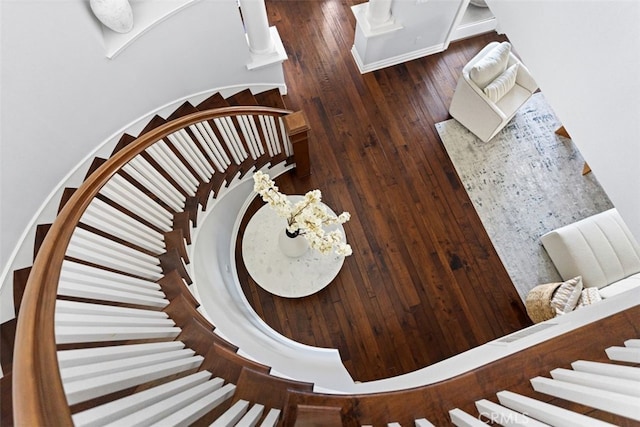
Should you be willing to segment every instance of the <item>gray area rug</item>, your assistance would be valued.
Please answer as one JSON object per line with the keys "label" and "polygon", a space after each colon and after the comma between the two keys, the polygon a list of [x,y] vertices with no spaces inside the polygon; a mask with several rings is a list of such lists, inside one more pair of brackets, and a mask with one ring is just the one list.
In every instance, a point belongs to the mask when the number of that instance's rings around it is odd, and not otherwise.
{"label": "gray area rug", "polygon": [[538,239],[546,232],[610,208],[612,204],[592,173],[582,176],[584,160],[571,140],[554,134],[561,124],[541,93],[536,93],[519,111],[506,127],[486,144],[481,141],[454,119],[435,124],[437,131],[502,261],[523,301],[530,290],[538,284],[562,280]]}

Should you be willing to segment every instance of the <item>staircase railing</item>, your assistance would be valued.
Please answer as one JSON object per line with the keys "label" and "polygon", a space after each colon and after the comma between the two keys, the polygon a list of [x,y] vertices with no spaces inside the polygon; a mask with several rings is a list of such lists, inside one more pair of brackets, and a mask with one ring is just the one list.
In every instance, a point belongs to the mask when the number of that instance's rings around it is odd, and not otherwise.
{"label": "staircase railing", "polygon": [[[150,271],[148,277],[166,275],[156,281],[190,281],[185,271],[178,271],[189,255],[179,249],[183,240],[189,241],[188,231],[180,221],[195,222],[194,209],[205,208],[210,193],[219,191],[214,186],[268,164],[295,161],[298,174],[308,174],[308,151],[304,116],[284,110],[260,107],[230,107],[184,115],[150,130],[120,149],[91,174],[69,199],[49,230],[34,262],[19,313],[13,368],[13,404],[16,425],[73,425],[79,414],[91,419],[92,415],[69,406],[88,402],[71,398],[61,375],[59,360],[65,361],[61,353],[69,349],[68,341],[55,322],[60,319],[69,322],[73,315],[92,317],[91,310],[80,303],[67,279],[82,269],[96,270],[92,248],[105,240],[112,247],[127,242],[139,248],[131,250],[140,258],[132,260],[104,257],[117,265],[90,277],[98,282],[119,275],[117,266],[141,263]],[[593,353],[617,340],[618,336],[637,337],[639,305],[631,307],[565,335],[559,336],[463,375],[441,382],[416,388],[369,394],[321,394],[305,386],[296,391],[287,389],[282,425],[328,420],[326,424],[358,425],[396,422],[430,425],[425,416],[437,424],[475,425],[479,416],[523,417],[534,410],[526,395],[538,390],[565,400],[586,404],[602,393],[601,380],[587,390],[559,383],[565,380],[539,379],[545,369],[567,366],[575,361],[576,349],[591,362],[603,363],[604,357]],[[171,205],[175,205],[173,223],[162,237],[167,253],[161,253],[156,231],[148,233],[129,227],[126,233],[105,237],[100,227],[101,221],[120,224],[120,216],[107,217],[114,210],[99,199],[109,197],[114,182],[152,200],[165,211],[160,222],[165,222]],[[184,297],[172,298],[165,289],[163,312],[182,330],[176,340],[184,341],[190,349],[202,354],[208,347],[222,359],[233,355],[234,349],[222,342],[210,346],[201,336],[211,337],[211,329]],[[607,388],[615,381],[614,405],[592,405],[595,411],[586,410],[593,420],[610,419],[622,425],[640,420],[637,410],[638,395],[627,396],[627,390],[635,390],[637,384],[606,378]],[[163,143],[166,156],[190,160],[184,165],[193,179],[184,181],[192,196],[176,198],[167,194],[181,185],[171,177],[158,176],[158,183],[145,181],[145,167],[154,164],[161,166],[163,158],[153,157],[154,147]],[[205,123],[229,130],[224,140],[224,130],[218,130],[220,143],[229,159],[214,160],[207,166],[179,139],[196,137],[198,124],[206,127]],[[241,375],[263,378],[266,390],[272,390],[276,381],[257,363],[248,362]],[[629,354],[622,362],[638,364],[640,341],[632,339],[625,343],[626,349],[612,348],[609,352]],[[488,394],[491,388],[504,408],[480,399],[477,414],[473,415],[475,399]],[[249,408],[246,402],[239,400],[228,410],[240,412]],[[137,187],[130,182],[145,182],[159,191],[145,193],[144,185]],[[544,406],[538,416],[542,420],[557,409]],[[279,139],[278,133],[287,140],[284,147],[270,144]],[[591,375],[571,374],[581,381],[593,381]],[[532,391],[519,385],[532,376]],[[209,390],[222,384],[217,378],[205,386]],[[161,188],[165,179],[176,188]],[[280,412],[276,411],[264,418],[278,418]],[[568,375],[563,371],[554,370],[551,375]],[[228,384],[220,392],[233,389],[234,384]],[[155,257],[161,267],[148,263]],[[122,310],[115,303],[109,310]],[[513,393],[522,393],[515,403]],[[543,358],[545,363],[528,363]],[[520,416],[508,411],[521,410]],[[256,403],[255,412],[263,409]],[[155,236],[148,246],[149,235]],[[570,415],[583,420],[583,415]],[[61,301],[60,296],[72,301]]]}
{"label": "staircase railing", "polygon": [[[20,308],[16,337],[13,372],[13,400],[15,421],[16,425],[73,425],[69,405],[66,399],[58,364],[54,325],[56,300],[61,271],[69,245],[83,214],[105,185],[137,156],[158,142],[169,139],[170,135],[198,124],[233,120],[237,123],[243,123],[250,128],[243,136],[236,135],[236,141],[243,141],[251,153],[239,153],[239,158],[234,158],[237,168],[233,173],[246,173],[249,168],[247,163],[268,162],[271,157],[285,158],[289,162],[293,162],[295,147],[288,141],[283,154],[269,151],[262,155],[251,148],[251,133],[263,135],[268,141],[271,137],[264,133],[281,131],[277,127],[292,129],[296,137],[296,143],[300,148],[295,153],[295,160],[305,165],[302,172],[308,173],[308,154],[306,130],[299,114],[293,116],[293,123],[286,122],[290,111],[264,107],[228,107],[189,114],[166,123],[145,133],[116,153],[90,175],[69,199],[49,230],[34,262]],[[261,121],[271,122],[271,126],[260,125]],[[241,160],[244,154],[249,162]]]}

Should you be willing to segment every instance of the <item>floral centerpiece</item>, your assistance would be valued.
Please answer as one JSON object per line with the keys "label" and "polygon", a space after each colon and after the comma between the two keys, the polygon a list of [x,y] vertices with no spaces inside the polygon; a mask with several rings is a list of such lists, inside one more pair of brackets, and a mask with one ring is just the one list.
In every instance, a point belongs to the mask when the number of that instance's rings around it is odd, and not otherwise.
{"label": "floral centerpiece", "polygon": [[287,222],[286,232],[289,237],[294,238],[298,236],[304,236],[308,242],[310,247],[315,249],[324,254],[328,254],[333,251],[339,255],[347,256],[352,254],[352,250],[349,244],[344,243],[342,233],[339,229],[328,232],[323,227],[335,224],[342,224],[349,220],[350,216],[349,212],[344,212],[337,216],[327,210],[321,202],[321,190],[313,190],[306,193],[303,199],[294,204],[284,194],[280,193],[278,188],[266,173],[259,171],[254,173],[254,191],[259,194],[264,202],[268,203],[278,216],[285,218]]}

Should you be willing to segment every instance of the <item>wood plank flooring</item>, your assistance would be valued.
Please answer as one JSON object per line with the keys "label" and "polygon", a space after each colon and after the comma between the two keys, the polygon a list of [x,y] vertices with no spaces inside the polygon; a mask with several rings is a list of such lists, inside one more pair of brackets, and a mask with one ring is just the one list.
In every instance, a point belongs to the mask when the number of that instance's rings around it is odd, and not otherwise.
{"label": "wood plank flooring", "polygon": [[[354,251],[333,283],[317,294],[302,299],[287,299],[273,296],[256,285],[247,274],[238,251],[238,269],[245,294],[257,313],[276,331],[299,342],[315,346],[337,348],[346,367],[355,381],[370,381],[413,371],[530,325],[522,303],[492,245],[438,137],[434,124],[450,117],[447,110],[462,66],[489,41],[505,39],[494,33],[452,44],[446,52],[362,75],[358,70],[351,54],[356,21],[349,7],[360,1],[338,0],[267,0],[267,10],[271,24],[277,27],[289,57],[284,65],[288,94],[285,100],[291,110],[304,110],[311,124],[311,176],[302,180],[288,174],[277,181],[283,193],[298,194],[317,188],[322,191],[324,201],[336,211],[349,211],[353,217],[344,227]],[[262,203],[256,200],[252,209],[257,209]]]}

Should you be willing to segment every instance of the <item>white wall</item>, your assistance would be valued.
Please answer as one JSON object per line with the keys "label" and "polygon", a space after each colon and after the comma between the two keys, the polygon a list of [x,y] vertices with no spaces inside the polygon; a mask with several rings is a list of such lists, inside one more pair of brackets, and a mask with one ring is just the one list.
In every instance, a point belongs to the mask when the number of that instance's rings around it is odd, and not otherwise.
{"label": "white wall", "polygon": [[368,37],[363,29],[360,16],[355,33],[353,51],[361,71],[365,72],[403,62],[441,51],[445,48],[448,42],[447,38],[453,25],[458,12],[463,2],[462,0],[393,0],[391,4],[391,14],[396,23],[403,28],[387,33]]}
{"label": "white wall", "polygon": [[131,122],[166,104],[189,95],[229,85],[257,83],[285,83],[281,66],[248,71],[244,65],[251,61],[236,0],[200,0],[148,31],[112,60],[106,58],[101,26],[90,11],[88,1],[76,0],[38,1],[34,0],[4,1],[0,2],[1,51],[1,106],[0,139],[2,151],[0,157],[0,266],[4,267],[31,219],[59,182],[98,145]]}
{"label": "white wall", "polygon": [[640,158],[640,2],[628,0],[597,1],[487,0],[500,25],[533,75],[558,116],[636,238],[640,241],[640,179],[638,175]]}

